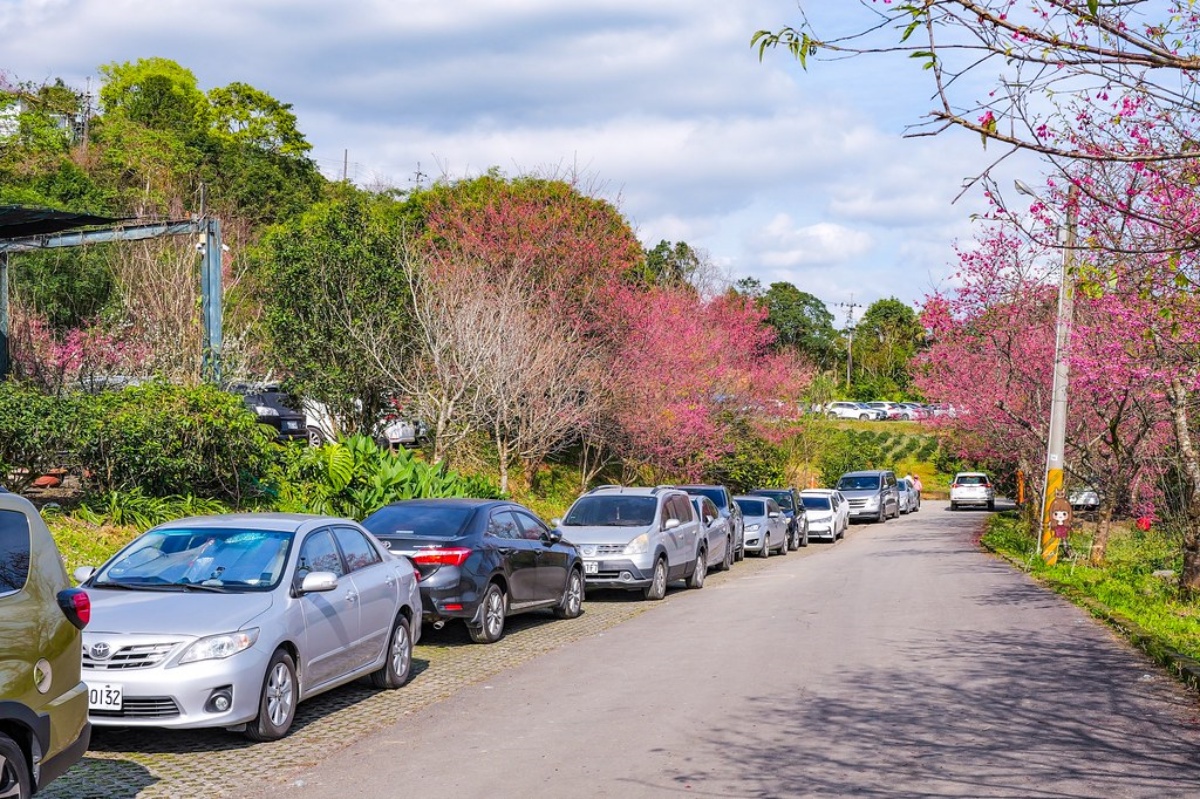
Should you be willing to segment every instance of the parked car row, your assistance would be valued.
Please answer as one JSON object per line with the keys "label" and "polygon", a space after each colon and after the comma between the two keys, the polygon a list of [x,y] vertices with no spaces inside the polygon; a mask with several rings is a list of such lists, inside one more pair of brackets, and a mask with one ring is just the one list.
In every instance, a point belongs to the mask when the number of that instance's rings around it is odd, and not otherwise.
{"label": "parked car row", "polygon": [[823,411],[828,418],[855,419],[866,421],[883,421],[890,420],[919,421],[947,415],[955,415],[952,407],[946,405],[910,402],[873,401],[867,402],[844,401],[836,401],[825,404]]}

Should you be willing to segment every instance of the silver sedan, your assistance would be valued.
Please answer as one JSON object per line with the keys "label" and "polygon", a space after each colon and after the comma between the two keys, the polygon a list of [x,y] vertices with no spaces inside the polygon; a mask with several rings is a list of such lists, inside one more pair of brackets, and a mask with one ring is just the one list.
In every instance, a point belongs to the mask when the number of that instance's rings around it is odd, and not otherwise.
{"label": "silver sedan", "polygon": [[365,675],[378,688],[399,689],[410,677],[413,647],[420,634],[421,599],[410,561],[393,556],[356,522],[332,517],[282,514],[240,514],[183,519],[151,529],[125,547],[98,570],[83,566],[75,573],[92,600],[92,618],[83,638],[83,676],[89,688],[89,719],[96,726],[191,728],[222,727],[242,731],[253,740],[273,740],[288,734],[298,702]]}

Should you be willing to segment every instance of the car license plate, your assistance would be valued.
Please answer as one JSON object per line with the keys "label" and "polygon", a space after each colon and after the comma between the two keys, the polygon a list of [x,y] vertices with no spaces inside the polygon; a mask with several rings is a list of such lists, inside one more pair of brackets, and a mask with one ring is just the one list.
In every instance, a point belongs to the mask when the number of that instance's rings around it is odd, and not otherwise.
{"label": "car license plate", "polygon": [[295,421],[284,421],[284,429],[289,430],[299,430],[299,422]]}
{"label": "car license plate", "polygon": [[585,574],[598,574],[599,568],[599,562],[595,561],[584,561],[584,568]]}
{"label": "car license plate", "polygon": [[123,692],[122,686],[110,684],[92,684],[88,683],[88,702],[89,710],[122,710]]}

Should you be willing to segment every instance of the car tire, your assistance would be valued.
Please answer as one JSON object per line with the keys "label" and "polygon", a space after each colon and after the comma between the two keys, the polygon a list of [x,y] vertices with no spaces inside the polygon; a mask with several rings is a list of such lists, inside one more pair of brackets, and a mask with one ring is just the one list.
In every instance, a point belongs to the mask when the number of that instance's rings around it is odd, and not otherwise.
{"label": "car tire", "polygon": [[734,555],[732,537],[727,537],[724,556],[717,570],[724,572],[730,570],[732,566]]}
{"label": "car tire", "polygon": [[293,723],[299,694],[295,665],[290,653],[280,648],[273,655],[267,667],[260,696],[258,715],[246,725],[245,737],[257,742],[277,740],[285,736]]}
{"label": "car tire", "polygon": [[318,447],[326,443],[326,439],[320,428],[309,426],[307,429],[307,440],[309,445],[313,447]]}
{"label": "car tire", "polygon": [[413,647],[410,622],[401,614],[394,623],[389,639],[386,660],[381,668],[369,675],[373,688],[393,690],[402,687],[408,680],[411,672]]}
{"label": "car tire", "polygon": [[695,567],[691,576],[688,580],[687,585],[688,589],[702,589],[704,585],[707,569],[707,551],[703,548],[699,550],[696,560]]}
{"label": "car tire", "polygon": [[651,584],[643,590],[643,595],[646,600],[657,601],[661,600],[666,596],[667,578],[667,568],[665,559],[661,557],[656,560],[652,577]]}
{"label": "car tire", "polygon": [[33,788],[29,765],[24,753],[19,745],[6,734],[0,733],[0,788],[5,791],[4,795],[15,797],[15,799],[28,799],[32,796]]}
{"label": "car tire", "polygon": [[800,541],[800,547],[808,547],[809,543],[809,532],[807,527],[804,532]]}
{"label": "car tire", "polygon": [[490,644],[499,641],[503,636],[507,611],[507,595],[498,584],[493,582],[488,585],[481,603],[482,609],[482,618],[479,626],[467,625],[468,632],[473,642],[478,643]]}
{"label": "car tire", "polygon": [[951,501],[949,505],[949,510],[952,511],[956,511],[958,507],[956,503],[952,501]]}
{"label": "car tire", "polygon": [[770,546],[769,533],[765,535],[760,551],[758,554],[760,558],[770,558]]}
{"label": "car tire", "polygon": [[870,419],[870,415],[868,414],[860,414],[858,418],[863,421],[866,421]]}
{"label": "car tire", "polygon": [[784,539],[779,549],[777,554],[781,556],[785,556],[788,554],[791,542],[791,536],[789,535],[784,537]]}
{"label": "car tire", "polygon": [[734,556],[734,562],[740,562],[744,561],[746,557],[745,544],[743,538],[743,543],[740,549],[735,549]]}
{"label": "car tire", "polygon": [[881,523],[886,522],[887,516],[885,507],[881,507],[874,521],[877,523]]}
{"label": "car tire", "polygon": [[990,511],[994,511],[995,509],[995,502],[990,500],[987,504],[987,510]]}
{"label": "car tire", "polygon": [[793,551],[799,548],[799,530],[792,530],[787,537],[787,543],[785,549],[789,551]]}
{"label": "car tire", "polygon": [[583,577],[578,569],[572,569],[569,574],[563,596],[558,606],[554,608],[554,615],[560,619],[572,619],[581,616],[585,590]]}

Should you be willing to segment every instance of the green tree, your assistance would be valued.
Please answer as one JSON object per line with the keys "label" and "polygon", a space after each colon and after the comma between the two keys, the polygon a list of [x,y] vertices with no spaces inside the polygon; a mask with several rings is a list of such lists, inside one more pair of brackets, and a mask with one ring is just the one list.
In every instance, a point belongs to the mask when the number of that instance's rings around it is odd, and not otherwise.
{"label": "green tree", "polygon": [[100,100],[107,119],[122,118],[155,130],[172,130],[178,133],[192,134],[205,131],[210,115],[209,101],[199,88],[194,74],[174,61],[164,58],[155,57],[136,61],[102,65],[99,70],[105,81],[100,91]]}
{"label": "green tree", "polygon": [[654,248],[646,251],[645,270],[645,284],[678,287],[693,285],[694,280],[699,276],[704,264],[702,258],[691,246],[684,242],[672,243],[662,239]]}
{"label": "green tree", "polygon": [[792,349],[807,356],[820,369],[827,369],[833,364],[837,334],[833,326],[834,318],[821,300],[809,293],[800,290],[790,283],[779,282],[771,284],[764,297],[768,312],[767,323],[776,329],[778,346]]}
{"label": "green tree", "polygon": [[311,146],[298,129],[296,117],[290,104],[282,103],[267,93],[242,82],[234,82],[225,87],[213,89],[207,94],[211,106],[213,131],[221,139],[241,144],[246,144],[263,151],[288,156],[302,156],[311,150]]}
{"label": "green tree", "polygon": [[390,381],[374,366],[375,359],[358,334],[363,319],[371,319],[374,325],[391,319],[395,329],[402,329],[409,314],[409,275],[401,267],[405,228],[401,218],[404,208],[392,200],[341,184],[331,186],[328,197],[295,220],[275,226],[266,234],[254,257],[265,308],[265,319],[279,367],[292,377],[296,392],[323,401],[335,415],[349,423],[350,431],[369,429],[388,402]]}
{"label": "green tree", "polygon": [[893,396],[899,398],[909,390],[911,383],[908,364],[924,340],[924,331],[913,309],[895,297],[876,301],[867,310],[857,325],[854,336],[855,382],[855,396],[862,395],[870,399]]}

